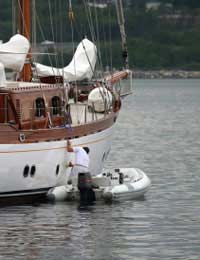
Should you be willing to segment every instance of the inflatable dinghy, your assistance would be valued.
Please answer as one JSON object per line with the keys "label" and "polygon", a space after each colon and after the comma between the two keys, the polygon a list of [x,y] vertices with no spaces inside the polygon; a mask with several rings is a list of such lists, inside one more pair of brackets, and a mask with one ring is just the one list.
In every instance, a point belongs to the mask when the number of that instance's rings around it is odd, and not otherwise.
{"label": "inflatable dinghy", "polygon": [[[119,168],[117,169],[105,169],[101,174],[92,177],[92,184],[93,190],[95,194],[96,200],[103,200],[107,202],[110,201],[121,201],[133,199],[141,197],[147,192],[150,187],[151,183],[150,179],[148,177],[144,172],[137,168]],[[48,192],[47,196],[49,200],[60,201],[68,200],[71,201],[80,199],[80,193],[77,187],[72,187],[72,185],[62,185],[64,186],[59,186],[52,189]]]}
{"label": "inflatable dinghy", "polygon": [[102,195],[102,198],[106,201],[115,201],[128,200],[140,197],[144,195],[147,191],[149,188],[151,183],[150,180],[144,172],[139,169],[135,168],[118,168],[120,169],[116,169],[105,172],[93,178],[93,182],[97,185],[101,187],[104,187]]}

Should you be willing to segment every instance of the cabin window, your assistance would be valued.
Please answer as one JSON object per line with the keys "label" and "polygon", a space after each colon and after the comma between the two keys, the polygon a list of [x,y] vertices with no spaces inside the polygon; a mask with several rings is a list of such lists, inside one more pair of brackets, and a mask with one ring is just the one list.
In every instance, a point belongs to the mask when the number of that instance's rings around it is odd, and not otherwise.
{"label": "cabin window", "polygon": [[61,101],[59,97],[58,96],[54,96],[52,99],[52,114],[55,115],[60,115],[61,113]]}
{"label": "cabin window", "polygon": [[35,115],[37,117],[45,117],[45,103],[43,98],[37,98],[35,102],[36,106],[36,110]]}

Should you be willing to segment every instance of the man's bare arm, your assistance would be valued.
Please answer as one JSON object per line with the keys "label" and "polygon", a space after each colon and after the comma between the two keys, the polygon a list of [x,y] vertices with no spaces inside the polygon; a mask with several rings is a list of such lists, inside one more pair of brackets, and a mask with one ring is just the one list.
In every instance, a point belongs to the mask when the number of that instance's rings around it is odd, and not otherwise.
{"label": "man's bare arm", "polygon": [[73,148],[70,141],[68,139],[67,142],[67,151],[70,152],[74,152]]}

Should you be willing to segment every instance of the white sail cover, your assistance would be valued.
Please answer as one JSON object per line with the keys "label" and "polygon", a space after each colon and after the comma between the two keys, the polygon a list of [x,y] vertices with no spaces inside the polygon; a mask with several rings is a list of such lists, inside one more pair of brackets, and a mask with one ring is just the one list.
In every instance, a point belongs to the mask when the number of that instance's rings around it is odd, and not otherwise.
{"label": "white sail cover", "polygon": [[97,58],[97,51],[96,47],[92,42],[87,39],[83,39],[79,44],[73,57],[73,58],[69,64],[69,65],[63,68],[57,68],[43,65],[39,63],[35,63],[36,72],[38,76],[64,76],[64,80],[69,82],[73,81],[77,81],[85,79],[91,79],[93,75],[94,70]]}
{"label": "white sail cover", "polygon": [[6,43],[0,44],[0,62],[7,68],[14,70],[18,72],[21,71],[24,65],[26,57],[30,47],[30,44],[28,40],[23,36],[19,34],[17,34],[10,38],[10,40]]}

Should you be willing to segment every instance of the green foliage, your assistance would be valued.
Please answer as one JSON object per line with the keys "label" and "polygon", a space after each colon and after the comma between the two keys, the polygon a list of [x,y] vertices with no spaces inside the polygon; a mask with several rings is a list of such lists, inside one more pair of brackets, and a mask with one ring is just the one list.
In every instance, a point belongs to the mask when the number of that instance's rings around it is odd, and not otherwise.
{"label": "green foliage", "polygon": [[190,9],[199,8],[200,8],[200,1],[198,0],[173,0],[172,2],[176,8],[179,7],[177,8],[185,7]]}
{"label": "green foliage", "polygon": [[[200,1],[198,0],[160,0],[161,5],[160,9],[148,11],[144,8],[148,0],[133,0],[128,2],[131,4],[125,8],[125,16],[128,45],[130,67],[145,69],[180,68],[193,69],[200,69],[200,64]],[[109,5],[108,9],[99,9],[91,8],[89,12],[86,6],[86,1],[72,0],[75,21],[71,25],[68,15],[69,8],[68,1],[62,0],[56,0],[52,1],[36,1],[37,21],[37,39],[38,43],[42,41],[47,40],[58,42],[78,42],[85,36],[95,41],[98,47],[101,46],[102,64],[104,66],[120,67],[122,63],[121,47],[119,30],[116,17],[116,13],[114,5]],[[12,0],[2,1],[0,3],[0,39],[7,41],[10,37],[12,33]],[[63,49],[64,55],[63,62],[65,66],[70,61],[72,48]],[[174,6],[172,9],[167,9],[163,6],[170,3]],[[46,64],[50,64],[48,56],[44,56],[43,60]],[[56,66],[56,60],[54,56],[52,63]],[[61,50],[58,50],[56,55],[61,56]]]}

